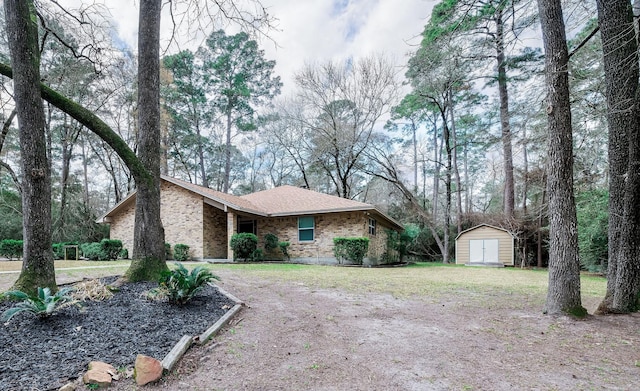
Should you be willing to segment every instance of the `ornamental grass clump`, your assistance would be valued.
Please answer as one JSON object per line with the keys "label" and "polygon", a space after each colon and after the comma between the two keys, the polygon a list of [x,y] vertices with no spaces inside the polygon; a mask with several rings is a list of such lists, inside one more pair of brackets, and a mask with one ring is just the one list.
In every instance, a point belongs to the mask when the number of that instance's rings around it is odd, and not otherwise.
{"label": "ornamental grass clump", "polygon": [[159,282],[159,288],[149,296],[162,297],[166,297],[171,304],[184,305],[194,297],[200,291],[204,288],[206,284],[212,280],[219,280],[220,278],[204,267],[200,265],[189,272],[182,264],[175,263],[176,269],[163,273]]}
{"label": "ornamental grass clump", "polygon": [[56,310],[59,310],[67,306],[77,303],[77,301],[72,298],[70,294],[74,289],[70,287],[62,288],[52,295],[50,288],[46,287],[45,288],[37,287],[37,295],[33,296],[18,290],[5,292],[2,296],[11,299],[21,301],[13,307],[3,312],[0,317],[0,321],[4,322],[8,322],[16,315],[23,312],[30,313],[40,318],[46,318],[54,314]]}

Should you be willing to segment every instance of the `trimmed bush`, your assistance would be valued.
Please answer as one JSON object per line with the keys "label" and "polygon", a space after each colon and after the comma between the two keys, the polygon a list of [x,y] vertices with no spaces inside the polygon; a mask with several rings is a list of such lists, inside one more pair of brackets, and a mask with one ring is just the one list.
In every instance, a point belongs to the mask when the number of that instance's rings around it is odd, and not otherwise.
{"label": "trimmed bush", "polygon": [[188,261],[190,258],[189,251],[190,247],[188,245],[184,244],[175,244],[174,247],[173,256],[174,260],[182,262],[183,261]]}
{"label": "trimmed bush", "polygon": [[286,260],[290,260],[290,256],[288,252],[288,249],[290,245],[290,242],[284,241],[278,243],[279,248],[283,255]]}
{"label": "trimmed bush", "polygon": [[245,261],[253,259],[252,256],[257,248],[258,240],[257,235],[250,233],[237,233],[232,236],[230,242],[230,246],[234,253],[234,260],[241,259]]}
{"label": "trimmed bush", "polygon": [[107,259],[107,255],[103,253],[101,243],[97,242],[91,243],[84,243],[80,245],[80,249],[82,254],[86,259],[91,260],[102,260]]}
{"label": "trimmed bush", "polygon": [[129,256],[128,249],[124,248],[120,251],[119,256],[119,258],[122,259],[129,259]]}
{"label": "trimmed bush", "polygon": [[110,260],[116,260],[123,247],[122,241],[118,240],[102,239],[100,243],[102,255],[104,253],[105,259]]}
{"label": "trimmed bush", "polygon": [[5,239],[0,241],[0,256],[7,257],[11,261],[14,257],[19,259],[23,253],[23,241],[21,240]]}
{"label": "trimmed bush", "polygon": [[337,237],[333,239],[334,247],[334,254],[340,264],[344,260],[346,260],[353,264],[361,265],[368,250],[369,238],[364,237],[346,238]]}
{"label": "trimmed bush", "polygon": [[278,238],[275,234],[269,233],[264,236],[264,247],[266,251],[274,250],[274,249],[278,248]]}

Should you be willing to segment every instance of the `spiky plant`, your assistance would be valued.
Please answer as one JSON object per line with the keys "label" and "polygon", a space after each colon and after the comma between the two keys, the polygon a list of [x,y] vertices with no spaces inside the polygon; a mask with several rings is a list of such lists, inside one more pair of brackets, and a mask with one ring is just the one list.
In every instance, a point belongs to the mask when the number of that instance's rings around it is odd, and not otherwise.
{"label": "spiky plant", "polygon": [[46,287],[45,288],[37,287],[37,295],[31,296],[21,291],[17,290],[5,292],[3,296],[20,302],[11,308],[3,312],[0,317],[0,321],[4,322],[8,322],[16,315],[22,312],[30,313],[41,318],[46,318],[52,315],[55,311],[60,309],[75,302],[69,294],[74,290],[70,287],[62,288],[52,295],[50,288]]}
{"label": "spiky plant", "polygon": [[170,303],[182,305],[191,300],[198,292],[204,288],[205,284],[214,279],[219,281],[219,277],[215,275],[203,266],[199,266],[193,269],[189,272],[182,264],[175,263],[177,268],[168,272],[164,272],[159,281],[160,287]]}

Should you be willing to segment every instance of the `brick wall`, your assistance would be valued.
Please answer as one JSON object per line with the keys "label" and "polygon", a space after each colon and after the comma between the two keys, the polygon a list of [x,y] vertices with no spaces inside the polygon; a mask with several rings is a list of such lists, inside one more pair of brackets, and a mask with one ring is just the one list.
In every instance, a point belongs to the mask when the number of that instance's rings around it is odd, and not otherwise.
{"label": "brick wall", "polygon": [[386,248],[386,233],[383,227],[379,226],[375,236],[369,236],[368,231],[368,216],[362,212],[346,212],[315,215],[314,242],[298,242],[298,217],[261,218],[257,221],[259,244],[264,245],[264,236],[268,233],[276,234],[280,241],[290,241],[289,253],[292,258],[333,258],[333,237],[369,237],[371,241],[368,256],[380,257]]}
{"label": "brick wall", "polygon": [[206,204],[204,206],[204,215],[203,219],[204,223],[204,247],[203,258],[209,258],[223,259],[227,258],[227,214],[223,211],[210,205]]}
{"label": "brick wall", "polygon": [[121,211],[118,215],[114,216],[110,224],[110,238],[121,240],[123,244],[123,248],[127,249],[130,257],[132,256],[133,246],[133,240],[135,208],[135,201],[130,201],[124,210]]}
{"label": "brick wall", "polygon": [[[162,180],[161,199],[161,218],[165,231],[165,242],[170,243],[172,247],[177,243],[189,245],[190,249],[190,255],[195,258],[203,258],[203,220],[204,214],[202,197],[192,193],[168,182]],[[109,238],[122,240],[124,248],[128,249],[131,257],[133,247],[135,202],[131,202],[126,209],[112,219]]]}

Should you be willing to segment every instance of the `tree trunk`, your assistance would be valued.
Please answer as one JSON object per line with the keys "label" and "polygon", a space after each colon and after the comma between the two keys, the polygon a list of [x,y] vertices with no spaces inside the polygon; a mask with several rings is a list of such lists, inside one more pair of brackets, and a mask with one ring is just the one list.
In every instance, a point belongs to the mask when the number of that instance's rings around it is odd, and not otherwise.
{"label": "tree trunk", "polygon": [[54,291],[57,290],[52,252],[51,229],[51,180],[46,148],[44,109],[39,86],[40,79],[39,64],[38,29],[33,1],[15,0],[5,0],[4,5],[7,36],[14,73],[14,99],[16,106],[20,132],[21,164],[23,176],[22,186],[23,234],[24,245],[22,270],[13,288],[34,294],[38,287],[48,287]]}
{"label": "tree trunk", "polygon": [[138,88],[138,157],[152,178],[137,182],[136,204],[135,211],[133,260],[126,274],[128,281],[157,280],[160,276],[161,272],[168,269],[165,261],[164,232],[160,216],[160,95],[159,70],[160,66],[159,49],[159,37],[162,0],[141,0],[139,13]]}
{"label": "tree trunk", "polygon": [[[434,114],[433,125],[433,137],[434,147],[433,151],[434,155],[434,167],[433,188],[432,205],[432,209],[433,219],[436,220],[439,212],[439,195],[440,191],[439,186],[440,182],[441,158],[441,154],[442,146],[438,141],[437,116],[438,115]],[[426,193],[425,196],[426,199]]]}
{"label": "tree trunk", "polygon": [[504,160],[504,173],[505,177],[504,190],[504,214],[507,219],[512,219],[514,215],[515,196],[514,193],[514,181],[512,147],[512,139],[510,125],[510,119],[507,84],[506,64],[504,44],[504,35],[503,12],[500,7],[495,18],[496,26],[496,42],[498,78],[498,86],[500,102],[500,118],[502,134],[502,140]]}
{"label": "tree trunk", "polygon": [[457,148],[458,144],[455,122],[453,93],[451,87],[448,91],[449,111],[451,124],[451,140],[453,145],[452,150],[452,165],[456,189],[456,219],[457,233],[459,234],[462,230],[462,188],[460,174],[458,166]]}
{"label": "tree trunk", "polygon": [[231,108],[229,107],[226,114],[226,132],[225,155],[225,161],[223,191],[224,193],[228,193],[230,188],[230,184],[231,158],[231,139],[232,121],[232,117]]}
{"label": "tree trunk", "polygon": [[572,314],[578,316],[586,316],[586,310],[581,306],[580,287],[580,268],[578,256],[576,210],[573,189],[573,154],[571,116],[569,94],[568,69],[568,52],[566,41],[565,29],[560,0],[538,0],[538,4],[545,51],[545,68],[547,96],[548,144],[548,171],[547,184],[549,203],[550,234],[549,243],[549,287],[544,312],[548,314]]}
{"label": "tree trunk", "polygon": [[600,313],[615,312],[627,312],[637,310],[637,297],[639,286],[639,266],[638,253],[640,220],[638,204],[640,201],[639,142],[638,138],[640,129],[638,93],[638,45],[635,35],[631,2],[625,1],[604,1],[597,1],[599,22],[603,48],[606,91],[608,110],[607,116],[609,129],[609,229],[608,233],[609,245],[607,294],[596,312]]}
{"label": "tree trunk", "polygon": [[451,220],[452,196],[452,148],[450,144],[450,131],[446,119],[445,112],[442,113],[443,125],[443,130],[444,146],[447,156],[445,179],[445,188],[446,196],[445,207],[443,242],[444,247],[443,256],[443,263],[449,263],[449,240]]}

